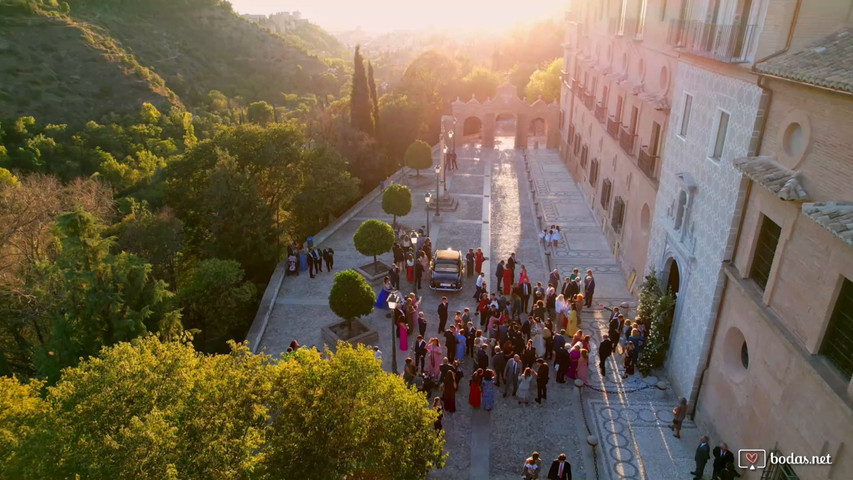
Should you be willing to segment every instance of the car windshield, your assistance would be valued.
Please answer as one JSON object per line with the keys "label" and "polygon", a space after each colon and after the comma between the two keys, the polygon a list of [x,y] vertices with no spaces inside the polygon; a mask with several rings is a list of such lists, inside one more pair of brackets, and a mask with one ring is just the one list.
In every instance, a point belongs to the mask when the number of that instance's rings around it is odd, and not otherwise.
{"label": "car windshield", "polygon": [[457,263],[445,262],[437,262],[435,265],[434,270],[438,272],[450,272],[454,273],[458,271],[458,267]]}

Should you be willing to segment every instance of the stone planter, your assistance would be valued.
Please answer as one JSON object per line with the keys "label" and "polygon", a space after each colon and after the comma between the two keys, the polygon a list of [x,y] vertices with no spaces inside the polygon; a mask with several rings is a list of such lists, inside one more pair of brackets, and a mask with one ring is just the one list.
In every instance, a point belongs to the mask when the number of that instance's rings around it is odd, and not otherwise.
{"label": "stone planter", "polygon": [[356,268],[354,270],[363,276],[370,282],[377,280],[380,280],[386,276],[391,268],[392,267],[379,260],[375,262],[371,262]]}
{"label": "stone planter", "polygon": [[376,345],[379,341],[379,336],[377,332],[366,325],[359,319],[352,320],[352,337],[349,336],[349,329],[346,321],[341,321],[322,328],[321,332],[324,343],[334,350],[339,340],[345,341],[355,346],[359,344],[370,345]]}

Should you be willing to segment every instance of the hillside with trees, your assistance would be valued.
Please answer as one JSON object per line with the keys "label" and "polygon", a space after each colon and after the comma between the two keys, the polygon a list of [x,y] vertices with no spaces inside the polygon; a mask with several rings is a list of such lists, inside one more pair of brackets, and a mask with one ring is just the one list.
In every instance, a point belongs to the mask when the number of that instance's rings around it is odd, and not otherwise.
{"label": "hillside with trees", "polygon": [[47,122],[79,124],[89,120],[100,121],[105,114],[135,111],[145,101],[163,109],[168,104],[183,104],[192,110],[204,104],[212,90],[223,92],[231,105],[247,107],[250,102],[263,100],[275,107],[295,107],[295,97],[314,103],[325,102],[328,95],[338,95],[347,75],[347,66],[342,60],[326,59],[308,52],[327,48],[322,46],[315,48],[314,42],[329,40],[312,29],[303,40],[297,32],[282,36],[244,19],[232,11],[229,3],[217,0],[153,1],[132,0],[122,1],[76,0],[58,3],[54,0],[0,0],[0,57],[12,60],[0,72],[0,110],[7,116],[33,115]]}

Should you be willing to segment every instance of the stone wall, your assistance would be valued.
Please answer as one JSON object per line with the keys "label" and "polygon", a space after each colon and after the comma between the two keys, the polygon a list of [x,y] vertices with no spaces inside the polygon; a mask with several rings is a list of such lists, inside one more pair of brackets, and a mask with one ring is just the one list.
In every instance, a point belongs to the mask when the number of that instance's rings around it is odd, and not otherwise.
{"label": "stone wall", "polygon": [[[666,138],[665,155],[653,223],[646,270],[655,269],[666,283],[670,267],[676,264],[680,274],[680,284],[667,366],[672,383],[679,396],[694,398],[710,346],[710,340],[723,286],[721,262],[730,257],[742,205],[745,183],[731,164],[732,159],[748,155],[762,101],[762,91],[757,85],[683,62],[679,64],[674,84],[673,104]],[[719,160],[710,158],[716,136],[720,108],[730,114],[724,151]],[[693,96],[689,125],[685,138],[680,135],[685,92]],[[686,198],[682,225],[676,229],[676,217],[682,190]]]}

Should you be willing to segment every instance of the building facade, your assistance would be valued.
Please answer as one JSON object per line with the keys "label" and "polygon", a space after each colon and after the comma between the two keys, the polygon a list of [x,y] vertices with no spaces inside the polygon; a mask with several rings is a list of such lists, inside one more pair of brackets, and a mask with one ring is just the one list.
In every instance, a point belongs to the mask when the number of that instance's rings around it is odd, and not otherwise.
{"label": "building facade", "polygon": [[[850,432],[853,420],[853,212],[853,29],[845,28],[798,52],[778,56],[756,66],[762,85],[770,94],[759,155],[737,159],[732,163],[747,181],[742,222],[736,236],[733,258],[723,263],[724,285],[721,296],[720,311],[709,362],[696,405],[696,421],[735,445],[809,456],[831,456],[832,466],[776,466],[783,478],[840,479],[853,478],[853,458],[846,454],[853,436]],[[840,19],[848,12],[837,11]]]}

